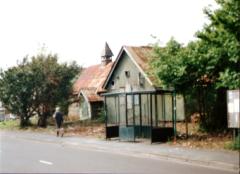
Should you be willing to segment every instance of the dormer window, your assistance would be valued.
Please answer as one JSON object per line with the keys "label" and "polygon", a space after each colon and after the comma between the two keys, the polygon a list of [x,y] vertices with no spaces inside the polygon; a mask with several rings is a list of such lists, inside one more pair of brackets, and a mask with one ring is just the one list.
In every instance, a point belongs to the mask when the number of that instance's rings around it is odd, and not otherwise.
{"label": "dormer window", "polygon": [[125,75],[128,79],[130,76],[130,71],[125,71]]}

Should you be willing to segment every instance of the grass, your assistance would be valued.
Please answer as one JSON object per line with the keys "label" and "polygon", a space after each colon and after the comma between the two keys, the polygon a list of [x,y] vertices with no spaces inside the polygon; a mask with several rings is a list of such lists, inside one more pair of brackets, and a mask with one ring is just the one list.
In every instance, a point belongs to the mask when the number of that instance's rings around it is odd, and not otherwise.
{"label": "grass", "polygon": [[236,141],[232,143],[232,135],[230,131],[219,132],[211,133],[203,132],[199,130],[199,124],[197,123],[189,123],[188,126],[188,140],[186,137],[185,123],[177,123],[178,138],[177,139],[176,144],[187,148],[207,149],[222,150],[226,150],[230,151],[235,150],[239,150],[239,143],[238,143],[240,139],[236,139]]}
{"label": "grass", "polygon": [[225,145],[225,149],[236,150],[240,150],[240,135],[238,135],[235,139],[231,141],[226,143]]}
{"label": "grass", "polygon": [[[1,121],[0,124],[0,129],[7,129],[9,130],[14,129],[12,130],[21,129],[21,130],[28,129],[34,130],[36,129],[40,129],[37,125],[38,119],[37,117],[33,117],[31,118],[30,119],[30,125],[24,128],[20,128],[20,121],[19,119],[13,120],[9,120]],[[70,120],[66,120],[65,119],[63,127],[74,126],[82,126],[82,127],[98,125],[101,124],[101,120],[99,123],[99,120],[73,120],[75,121]],[[55,129],[55,120],[53,118],[49,118],[48,121],[48,128],[53,129],[53,126]]]}
{"label": "grass", "polygon": [[5,129],[12,130],[20,128],[19,127],[19,120],[8,120],[0,122],[0,129]]}
{"label": "grass", "polygon": [[47,128],[40,128],[37,126],[37,122],[35,118],[31,118],[30,121],[30,125],[26,127],[22,128],[20,126],[20,121],[19,119],[13,120],[9,120],[1,121],[0,124],[0,130],[8,130],[19,131],[23,131],[40,132],[53,132],[55,130],[55,126],[51,126],[50,124]]}

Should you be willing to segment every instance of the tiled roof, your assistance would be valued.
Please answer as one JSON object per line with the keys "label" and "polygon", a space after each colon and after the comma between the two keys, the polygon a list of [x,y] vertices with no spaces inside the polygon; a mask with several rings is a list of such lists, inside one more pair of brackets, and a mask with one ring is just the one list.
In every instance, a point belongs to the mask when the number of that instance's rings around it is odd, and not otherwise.
{"label": "tiled roof", "polygon": [[159,81],[157,77],[152,73],[150,71],[149,62],[152,56],[153,47],[149,46],[141,46],[137,47],[131,46],[124,46],[124,47],[127,51],[127,52],[131,54],[131,56],[135,61],[141,68],[145,73],[154,86],[157,87],[159,83]]}
{"label": "tiled roof", "polygon": [[89,102],[103,101],[102,97],[99,95],[97,95],[95,91],[97,90],[95,89],[82,89],[81,92],[84,96],[86,96]]}
{"label": "tiled roof", "polygon": [[84,91],[90,102],[91,101],[98,101],[102,98],[98,96],[98,93],[100,93],[104,91],[104,89],[102,88],[105,81],[112,67],[113,63],[114,62],[111,62],[106,65],[105,66],[101,64],[91,66],[87,68],[84,68],[80,74],[79,78],[76,80],[73,86],[73,92],[76,96],[77,95],[79,94],[81,90]]}
{"label": "tiled roof", "polygon": [[148,62],[151,56],[151,52],[153,48],[149,46],[134,47],[132,46],[125,46],[125,47],[127,50],[132,56],[141,68],[145,71],[147,71],[149,67],[148,64]]}

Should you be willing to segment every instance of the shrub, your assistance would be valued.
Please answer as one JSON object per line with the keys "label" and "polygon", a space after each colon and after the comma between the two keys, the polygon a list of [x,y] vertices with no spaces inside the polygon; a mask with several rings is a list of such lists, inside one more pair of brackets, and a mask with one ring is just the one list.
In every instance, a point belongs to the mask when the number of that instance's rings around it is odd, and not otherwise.
{"label": "shrub", "polygon": [[229,143],[226,144],[225,148],[227,149],[236,150],[240,150],[240,135],[238,135],[234,140]]}

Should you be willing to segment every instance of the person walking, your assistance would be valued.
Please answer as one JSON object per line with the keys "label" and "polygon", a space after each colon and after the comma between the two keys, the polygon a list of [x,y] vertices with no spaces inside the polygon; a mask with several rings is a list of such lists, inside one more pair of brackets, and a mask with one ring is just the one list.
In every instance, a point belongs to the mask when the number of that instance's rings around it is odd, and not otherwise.
{"label": "person walking", "polygon": [[57,129],[57,135],[58,137],[61,133],[61,137],[63,137],[64,131],[63,126],[62,128],[63,122],[63,115],[61,111],[60,113],[60,109],[61,108],[57,107],[53,116],[55,118]]}

